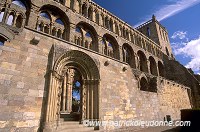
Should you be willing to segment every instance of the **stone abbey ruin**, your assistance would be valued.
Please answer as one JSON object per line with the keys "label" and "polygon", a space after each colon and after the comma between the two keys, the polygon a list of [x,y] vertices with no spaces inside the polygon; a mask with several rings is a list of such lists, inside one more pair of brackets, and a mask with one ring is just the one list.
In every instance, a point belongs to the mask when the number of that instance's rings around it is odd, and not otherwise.
{"label": "stone abbey ruin", "polygon": [[149,21],[136,28],[132,27],[108,11],[92,1],[88,0],[0,0],[0,131],[5,132],[54,132],[91,131],[95,129],[102,130],[115,130],[120,128],[112,127],[86,127],[81,124],[83,120],[94,120],[98,121],[155,120],[162,121],[167,119],[176,120],[180,120],[180,109],[197,108],[200,106],[200,87],[199,83],[200,77],[176,61],[173,55],[168,36],[167,29],[157,21],[155,16]]}

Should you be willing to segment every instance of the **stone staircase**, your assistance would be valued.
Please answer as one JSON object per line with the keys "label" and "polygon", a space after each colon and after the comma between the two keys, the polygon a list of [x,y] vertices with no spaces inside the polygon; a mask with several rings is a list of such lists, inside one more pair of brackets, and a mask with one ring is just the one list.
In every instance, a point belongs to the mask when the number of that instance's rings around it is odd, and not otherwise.
{"label": "stone staircase", "polygon": [[77,121],[61,121],[59,126],[58,127],[56,132],[93,132],[94,131],[94,127],[87,127],[82,124],[81,124]]}
{"label": "stone staircase", "polygon": [[60,122],[56,132],[90,132],[94,131],[94,127],[89,127],[85,126],[79,122],[80,113],[76,112],[70,114],[68,113],[61,113],[60,118]]}

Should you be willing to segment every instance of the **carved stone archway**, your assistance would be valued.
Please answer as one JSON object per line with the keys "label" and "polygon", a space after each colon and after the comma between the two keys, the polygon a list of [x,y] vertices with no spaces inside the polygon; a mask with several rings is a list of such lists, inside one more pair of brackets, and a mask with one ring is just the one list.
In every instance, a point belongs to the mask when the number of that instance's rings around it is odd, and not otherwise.
{"label": "carved stone archway", "polygon": [[[87,119],[94,120],[98,120],[99,118],[99,79],[100,81],[99,71],[98,67],[96,63],[90,56],[85,53],[80,51],[72,50],[73,51],[68,51],[64,53],[59,57],[58,58],[53,65],[52,70],[50,74],[50,80],[48,94],[48,99],[46,113],[44,131],[55,131],[56,129],[59,125],[60,116],[63,111],[66,112],[70,112],[71,108],[71,93],[66,93],[62,91],[70,91],[72,88],[70,76],[72,77],[73,71],[75,70],[79,72],[82,80],[81,93],[80,98],[81,96],[80,109],[81,109],[80,116],[80,121]],[[63,104],[65,104],[68,106],[63,106]],[[65,98],[65,100],[62,99]]]}

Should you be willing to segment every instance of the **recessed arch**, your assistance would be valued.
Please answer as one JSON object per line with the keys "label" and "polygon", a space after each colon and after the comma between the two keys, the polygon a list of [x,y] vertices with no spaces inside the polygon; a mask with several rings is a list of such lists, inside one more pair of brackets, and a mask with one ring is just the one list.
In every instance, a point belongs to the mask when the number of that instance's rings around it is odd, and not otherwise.
{"label": "recessed arch", "polygon": [[132,68],[136,68],[135,57],[134,52],[132,48],[129,44],[125,43],[126,44],[123,44],[122,48],[123,52],[122,50],[123,56],[123,61],[129,64]]}
{"label": "recessed arch", "polygon": [[158,65],[159,73],[160,76],[164,77],[165,75],[164,76],[165,72],[164,65],[163,66],[162,62],[158,61]]}
{"label": "recessed arch", "polygon": [[98,10],[97,9],[94,11],[95,15],[94,18],[95,16],[95,21],[98,25],[99,23],[99,18],[100,18]]}
{"label": "recessed arch", "polygon": [[87,8],[87,4],[85,3],[83,3],[82,8],[82,15],[85,17],[87,17],[88,13]]}
{"label": "recessed arch", "polygon": [[[52,123],[56,122],[58,118],[62,118],[62,115],[70,114],[73,113],[72,98],[72,86],[71,88],[73,82],[78,80],[80,83],[80,110],[79,115],[81,115],[77,118],[79,121],[91,119],[94,120],[99,119],[99,82],[100,78],[99,69],[97,63],[90,56],[83,52],[75,50],[72,50],[62,54],[61,56],[56,59],[57,58],[53,58],[56,60],[52,68],[52,72],[50,76],[50,79],[49,90],[47,98],[48,98],[46,112],[45,120],[45,124]],[[60,92],[60,97],[62,100],[58,98],[56,98],[55,91],[56,93]],[[80,74],[77,76],[75,76],[74,71],[76,71]],[[47,129],[48,129],[48,126],[43,127]],[[51,114],[52,116],[50,117],[47,115]],[[62,106],[66,104],[66,105],[68,107]],[[51,105],[53,104],[59,104],[57,105]],[[67,95],[66,91],[68,91]],[[60,107],[60,109],[57,108]],[[66,85],[69,84],[71,85]]]}
{"label": "recessed arch", "polygon": [[117,40],[111,35],[106,33],[106,34],[103,35],[103,39],[106,43],[106,47],[107,51],[106,50],[105,54],[116,59],[119,59],[119,46]]}
{"label": "recessed arch", "polygon": [[151,74],[157,76],[158,74],[157,69],[157,65],[155,60],[151,55],[149,58],[150,68],[150,70]]}
{"label": "recessed arch", "polygon": [[[96,31],[94,27],[87,23],[83,22],[79,22],[76,26],[76,29],[74,29],[78,31],[77,33],[79,34],[75,34],[78,36],[75,39],[81,38],[82,42],[81,46],[85,47],[98,52],[99,51],[98,44],[98,36]],[[86,43],[90,45],[88,47],[86,44]],[[76,43],[76,40],[75,41]]]}
{"label": "recessed arch", "polygon": [[22,14],[23,18],[22,26],[27,25],[29,18],[30,14],[30,10],[32,6],[31,1],[32,0],[12,0],[12,4],[14,4],[18,6],[20,9],[21,7],[21,11],[22,9],[25,14]]}
{"label": "recessed arch", "polygon": [[137,53],[137,54],[139,58],[139,69],[144,72],[148,73],[147,59],[145,54],[141,51],[139,50]]}
{"label": "recessed arch", "polygon": [[148,82],[146,78],[144,77],[143,76],[140,80],[140,90],[144,91],[148,91]]}
{"label": "recessed arch", "polygon": [[93,9],[91,5],[88,9],[88,18],[91,20],[93,20]]}
{"label": "recessed arch", "polygon": [[[46,18],[49,18],[50,21],[48,23],[45,21],[38,19],[37,26],[38,28],[38,24],[42,23],[39,21],[43,21],[45,25],[48,25],[49,29],[53,30],[53,25],[49,23],[57,23],[54,25],[57,29],[61,29],[62,30],[61,35],[58,36],[62,36],[60,38],[65,40],[69,40],[70,30],[70,25],[69,27],[70,22],[68,17],[64,11],[58,7],[54,5],[49,4],[45,4],[47,5],[43,5],[40,9],[40,11],[41,13],[39,14]],[[53,33],[53,31],[49,31],[48,34]],[[54,36],[56,35],[54,34],[50,34]],[[58,19],[51,19],[54,18],[53,17]]]}
{"label": "recessed arch", "polygon": [[22,15],[18,15],[16,21],[16,26],[17,28],[21,28],[22,26],[23,20]]}

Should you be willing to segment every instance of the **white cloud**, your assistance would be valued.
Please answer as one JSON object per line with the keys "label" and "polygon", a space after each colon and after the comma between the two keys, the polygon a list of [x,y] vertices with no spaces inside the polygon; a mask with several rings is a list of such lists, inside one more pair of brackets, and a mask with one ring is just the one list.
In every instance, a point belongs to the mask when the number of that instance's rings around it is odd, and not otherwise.
{"label": "white cloud", "polygon": [[180,31],[176,31],[172,36],[171,38],[174,39],[178,38],[181,39],[181,40],[186,38],[187,32]]}
{"label": "white cloud", "polygon": [[186,43],[182,43],[185,44],[181,47],[178,47],[182,44],[179,43],[179,46],[175,47],[174,50],[175,55],[182,55],[186,57],[190,57],[191,59],[191,61],[186,64],[187,69],[188,68],[191,68],[192,70],[197,72],[200,71],[200,35],[199,38],[195,39],[192,40]]}
{"label": "white cloud", "polygon": [[160,21],[172,16],[184,10],[197,4],[200,3],[200,0],[179,0],[173,4],[167,5],[164,6],[154,13],[158,20]]}
{"label": "white cloud", "polygon": [[158,21],[160,21],[172,16],[188,8],[200,3],[200,0],[179,0],[173,2],[174,1],[172,0],[168,0],[168,2],[172,2],[174,3],[166,5],[165,5],[161,7],[154,12],[150,15],[146,17],[144,21],[137,24],[136,24],[135,28],[136,27],[147,21],[151,19],[152,14],[154,14],[156,17]]}

